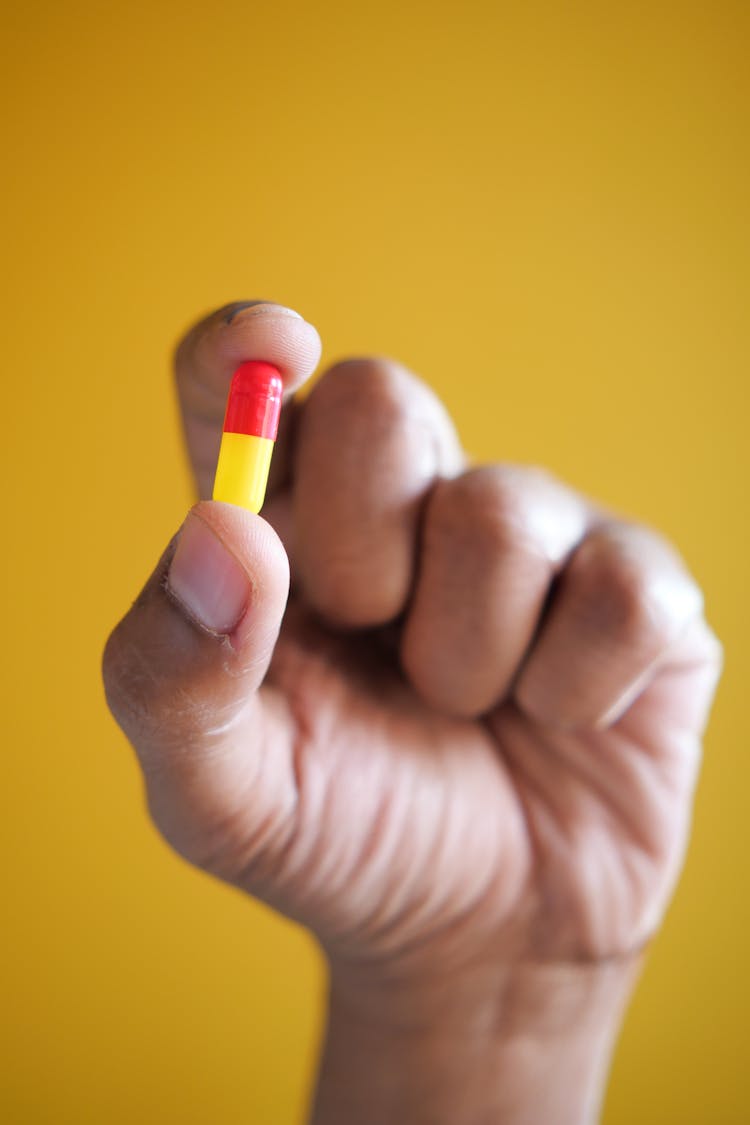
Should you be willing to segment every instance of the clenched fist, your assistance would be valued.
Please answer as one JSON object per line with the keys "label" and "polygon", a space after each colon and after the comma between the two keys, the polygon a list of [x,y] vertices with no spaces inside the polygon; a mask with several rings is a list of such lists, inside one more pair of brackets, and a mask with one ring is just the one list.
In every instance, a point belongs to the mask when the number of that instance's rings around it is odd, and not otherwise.
{"label": "clenched fist", "polygon": [[331,974],[329,1028],[314,1112],[317,1123],[573,1123],[596,1119],[608,1057],[644,946],[660,923],[684,854],[704,726],[719,669],[719,646],[703,620],[701,594],[675,551],[650,530],[620,521],[539,470],[497,464],[468,468],[449,416],[427,386],[392,361],[357,359],[329,369],[302,403],[290,397],[319,361],[318,334],[303,319],[276,305],[251,302],[221,310],[193,328],[176,352],[176,374],[187,442],[200,495],[210,495],[229,380],[240,360],[265,359],[281,369],[287,394],[263,518],[207,499],[196,504],[107,646],[103,670],[110,707],[140,757],[152,819],[169,842],[190,861],[255,895],[313,930],[327,956]]}

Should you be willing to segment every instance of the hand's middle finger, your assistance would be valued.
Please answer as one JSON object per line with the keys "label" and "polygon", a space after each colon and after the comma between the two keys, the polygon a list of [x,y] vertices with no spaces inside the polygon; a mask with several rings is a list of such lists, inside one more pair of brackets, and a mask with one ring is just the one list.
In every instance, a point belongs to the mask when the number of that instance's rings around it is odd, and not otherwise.
{"label": "hand's middle finger", "polygon": [[347,627],[379,626],[395,618],[405,607],[413,583],[419,521],[423,500],[437,477],[457,473],[462,461],[457,438],[447,413],[429,388],[397,364],[384,360],[354,360],[335,366],[322,377],[301,410],[296,434],[292,500],[294,532],[293,569],[307,601],[330,622]]}

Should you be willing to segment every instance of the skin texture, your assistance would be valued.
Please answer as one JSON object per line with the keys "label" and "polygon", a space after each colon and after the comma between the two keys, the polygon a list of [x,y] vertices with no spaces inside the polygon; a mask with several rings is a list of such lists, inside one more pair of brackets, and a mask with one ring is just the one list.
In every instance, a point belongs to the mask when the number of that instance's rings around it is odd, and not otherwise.
{"label": "skin texture", "polygon": [[[703,732],[720,665],[720,647],[703,620],[701,594],[673,549],[651,530],[619,521],[541,471],[501,464],[467,469],[451,420],[428,386],[391,361],[363,359],[336,365],[324,374],[306,400],[285,405],[264,518],[204,499],[196,506],[107,646],[103,671],[110,706],[140,757],[151,816],[169,843],[185,858],[271,904],[315,932],[332,967],[329,1025],[314,1113],[315,1122],[582,1122],[596,1119],[609,1054],[644,946],[660,925],[683,859]],[[289,395],[309,376],[319,358],[319,337],[305,321],[280,307],[261,303],[218,311],[191,330],[176,352],[176,375],[188,448],[200,496],[209,496],[229,379],[240,360],[262,358],[279,366]]]}

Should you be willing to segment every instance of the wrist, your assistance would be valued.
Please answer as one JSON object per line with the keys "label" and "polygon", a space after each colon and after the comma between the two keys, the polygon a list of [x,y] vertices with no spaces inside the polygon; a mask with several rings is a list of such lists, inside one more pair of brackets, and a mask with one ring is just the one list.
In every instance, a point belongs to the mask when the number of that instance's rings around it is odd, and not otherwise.
{"label": "wrist", "polygon": [[592,964],[526,964],[408,984],[385,974],[364,975],[348,966],[332,965],[328,1027],[319,1085],[314,1125],[334,1125],[353,1120],[368,1125],[394,1120],[457,1125],[533,1125],[552,1120],[558,1125],[586,1125],[597,1120],[611,1055],[626,1006],[638,974],[640,959]]}

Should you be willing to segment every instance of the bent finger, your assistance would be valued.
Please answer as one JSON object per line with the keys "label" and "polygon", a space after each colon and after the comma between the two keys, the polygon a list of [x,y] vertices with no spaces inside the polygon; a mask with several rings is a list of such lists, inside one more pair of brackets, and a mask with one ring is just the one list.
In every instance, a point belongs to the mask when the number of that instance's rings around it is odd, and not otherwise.
{"label": "bent finger", "polygon": [[649,529],[613,522],[595,528],[583,541],[564,570],[539,637],[522,672],[516,688],[516,697],[523,710],[540,722],[567,727],[598,727],[613,724],[647,685],[674,644],[701,613],[703,595],[672,548]]}
{"label": "bent finger", "polygon": [[402,612],[412,587],[421,504],[437,476],[454,474],[462,462],[458,440],[449,417],[431,389],[401,366],[389,360],[363,359],[338,364],[322,377],[301,409],[296,438],[292,488],[294,531],[294,568],[307,601],[331,623],[353,628],[383,625]]}
{"label": "bent finger", "polygon": [[462,717],[476,717],[504,699],[537,629],[553,577],[586,528],[588,508],[582,499],[539,470],[507,465],[493,465],[476,469],[437,485],[426,508],[417,584],[403,634],[401,656],[403,668],[424,699],[438,709]]}

